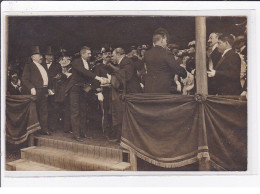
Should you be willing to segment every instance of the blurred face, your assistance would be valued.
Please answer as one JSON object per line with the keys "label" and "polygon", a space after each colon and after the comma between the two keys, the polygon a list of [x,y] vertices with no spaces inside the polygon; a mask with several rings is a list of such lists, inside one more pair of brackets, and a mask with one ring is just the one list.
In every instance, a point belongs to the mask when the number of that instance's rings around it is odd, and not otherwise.
{"label": "blurred face", "polygon": [[110,61],[111,57],[111,52],[104,52],[102,55],[102,59],[105,61]]}
{"label": "blurred face", "polygon": [[46,61],[48,63],[50,63],[54,61],[54,55],[45,55]]}
{"label": "blurred face", "polygon": [[183,63],[185,66],[187,61],[189,58],[189,56],[184,56],[183,59]]}
{"label": "blurred face", "polygon": [[144,55],[146,51],[147,50],[141,50],[141,56],[144,57]]}
{"label": "blurred face", "polygon": [[70,57],[64,57],[60,59],[59,63],[60,63],[62,67],[64,67],[70,64],[70,61],[71,63]]}
{"label": "blurred face", "polygon": [[220,53],[223,53],[228,47],[228,43],[226,42],[224,42],[220,40],[218,42],[218,49]]}
{"label": "blurred face", "polygon": [[19,83],[18,82],[18,78],[17,74],[13,74],[15,75],[12,75],[11,82],[15,84]]}
{"label": "blurred face", "polygon": [[91,58],[91,51],[90,50],[86,50],[85,53],[82,54],[82,58],[87,61]]}
{"label": "blurred face", "polygon": [[166,48],[167,46],[167,38],[165,37],[166,38],[162,38],[162,44],[163,48]]}
{"label": "blurred face", "polygon": [[174,54],[176,54],[180,51],[176,48],[173,48],[172,53]]}
{"label": "blurred face", "polygon": [[216,44],[218,43],[218,37],[215,33],[211,33],[213,34],[210,34],[208,41],[210,47],[212,47]]}
{"label": "blurred face", "polygon": [[36,54],[32,55],[32,60],[36,62],[41,64],[42,62],[42,55],[40,54]]}
{"label": "blurred face", "polygon": [[118,56],[116,52],[114,51],[113,50],[112,57],[112,62],[117,64],[118,62]]}

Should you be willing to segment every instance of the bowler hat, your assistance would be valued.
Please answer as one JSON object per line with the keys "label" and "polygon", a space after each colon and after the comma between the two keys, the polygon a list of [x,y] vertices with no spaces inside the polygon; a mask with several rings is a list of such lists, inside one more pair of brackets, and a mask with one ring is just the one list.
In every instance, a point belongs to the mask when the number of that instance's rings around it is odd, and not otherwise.
{"label": "bowler hat", "polygon": [[31,49],[31,55],[37,54],[41,54],[39,46],[32,46]]}
{"label": "bowler hat", "polygon": [[52,52],[52,47],[51,46],[47,46],[46,51],[44,54],[47,55],[54,55],[53,50]]}

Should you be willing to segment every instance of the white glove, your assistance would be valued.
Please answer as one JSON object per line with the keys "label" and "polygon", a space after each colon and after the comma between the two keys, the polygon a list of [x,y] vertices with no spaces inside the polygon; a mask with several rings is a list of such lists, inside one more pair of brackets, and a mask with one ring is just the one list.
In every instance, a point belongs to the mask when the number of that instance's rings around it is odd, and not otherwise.
{"label": "white glove", "polygon": [[54,92],[50,89],[48,89],[48,94],[50,95],[54,95]]}
{"label": "white glove", "polygon": [[111,75],[107,73],[107,76],[110,83],[111,80]]}
{"label": "white glove", "polygon": [[33,88],[31,90],[31,95],[36,95],[36,90],[37,89]]}
{"label": "white glove", "polygon": [[96,94],[98,98],[99,101],[103,102],[104,98],[103,94],[101,92]]}
{"label": "white glove", "polygon": [[208,77],[214,77],[216,73],[216,70],[211,69],[210,71],[207,71],[208,75]]}

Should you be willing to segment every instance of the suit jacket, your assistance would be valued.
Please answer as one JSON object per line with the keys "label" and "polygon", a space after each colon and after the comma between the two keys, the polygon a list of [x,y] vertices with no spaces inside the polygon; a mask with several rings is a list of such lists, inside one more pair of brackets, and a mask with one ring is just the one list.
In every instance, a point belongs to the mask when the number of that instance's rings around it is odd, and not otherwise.
{"label": "suit jacket", "polygon": [[90,70],[85,69],[82,59],[83,58],[77,58],[72,61],[72,75],[70,80],[66,88],[66,93],[68,93],[71,88],[75,85],[82,85],[93,82],[93,83],[98,84],[98,81],[97,81],[93,79],[97,76]]}
{"label": "suit jacket", "polygon": [[43,64],[46,69],[48,76],[48,88],[53,89],[54,89],[53,80],[54,82],[53,78],[58,74],[61,74],[62,71],[61,66],[59,63],[52,62],[51,66],[50,66],[48,70],[46,62],[46,60]]}
{"label": "suit jacket", "polygon": [[139,83],[134,62],[129,58],[125,56],[121,61],[119,65],[119,70],[114,72],[114,74],[123,86],[124,87],[127,94],[130,93],[139,93],[142,91],[141,88],[140,83]]}
{"label": "suit jacket", "polygon": [[170,93],[171,91],[171,87],[176,71],[177,65],[175,60],[171,53],[165,49],[159,46],[155,46],[145,53],[144,58],[145,63],[147,68],[147,74],[145,78],[145,83],[144,92],[147,93]]}
{"label": "suit jacket", "polygon": [[[42,76],[38,68],[34,62],[32,62],[30,63],[25,65],[25,66],[22,77],[22,87],[25,87],[25,93],[30,95],[32,87],[33,88],[43,88],[43,81]],[[43,67],[45,68],[46,71],[46,65],[45,67],[43,63]]]}
{"label": "suit jacket", "polygon": [[11,83],[12,82],[8,83],[8,89],[7,87],[8,90],[7,91],[8,95],[20,95],[21,94],[21,90],[20,92],[19,87],[15,88]]}
{"label": "suit jacket", "polygon": [[229,50],[220,60],[216,66],[215,68],[216,72],[215,76],[216,86],[216,90],[218,95],[240,95],[241,91],[240,76],[241,64],[241,60],[238,54],[233,51],[234,50]]}
{"label": "suit jacket", "polygon": [[[211,77],[213,78],[208,78],[208,93],[211,95],[215,95],[217,94],[216,87],[216,82],[215,77]],[[217,48],[216,47],[210,55],[211,60],[212,59],[213,64],[213,68],[214,70],[216,66],[221,58],[222,54],[219,52]]]}

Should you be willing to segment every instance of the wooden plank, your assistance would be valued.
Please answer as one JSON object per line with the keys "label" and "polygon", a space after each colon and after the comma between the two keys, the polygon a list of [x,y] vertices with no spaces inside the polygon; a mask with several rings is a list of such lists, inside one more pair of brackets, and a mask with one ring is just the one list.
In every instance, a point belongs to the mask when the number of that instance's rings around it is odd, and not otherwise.
{"label": "wooden plank", "polygon": [[197,93],[207,95],[208,93],[207,73],[206,60],[206,17],[202,16],[197,16],[196,18],[195,16],[196,34],[196,81]]}
{"label": "wooden plank", "polygon": [[133,171],[137,171],[137,158],[135,154],[135,152],[134,154],[131,150],[130,152],[130,158],[131,170]]}

